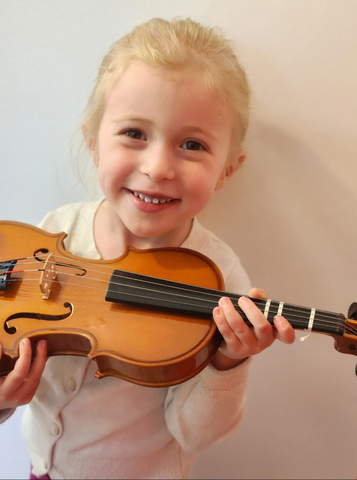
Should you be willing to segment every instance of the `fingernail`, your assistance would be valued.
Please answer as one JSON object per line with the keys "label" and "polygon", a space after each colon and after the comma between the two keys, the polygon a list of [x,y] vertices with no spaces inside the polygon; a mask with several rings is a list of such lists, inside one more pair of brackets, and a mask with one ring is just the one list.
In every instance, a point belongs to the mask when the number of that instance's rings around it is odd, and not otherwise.
{"label": "fingernail", "polygon": [[226,297],[222,297],[219,301],[219,305],[222,306],[226,305],[229,301],[230,300]]}
{"label": "fingernail", "polygon": [[29,345],[30,341],[28,338],[24,338],[26,339],[22,339],[20,343],[20,349],[21,351]]}
{"label": "fingernail", "polygon": [[282,323],[283,321],[283,317],[279,315],[276,315],[274,318],[274,322],[278,323]]}
{"label": "fingernail", "polygon": [[246,297],[242,296],[243,297],[240,297],[238,301],[238,305],[243,306],[247,304],[248,300]]}

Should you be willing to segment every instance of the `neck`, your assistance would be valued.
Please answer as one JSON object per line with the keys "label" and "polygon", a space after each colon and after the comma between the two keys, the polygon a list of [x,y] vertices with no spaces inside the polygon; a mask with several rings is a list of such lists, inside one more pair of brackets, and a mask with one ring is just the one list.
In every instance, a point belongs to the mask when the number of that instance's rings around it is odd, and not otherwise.
{"label": "neck", "polygon": [[190,219],[182,224],[171,230],[163,232],[155,236],[145,237],[128,230],[128,229],[117,214],[113,211],[105,199],[98,209],[94,221],[94,236],[97,250],[100,254],[102,259],[111,259],[120,257],[125,251],[127,244],[136,248],[136,249],[143,250],[155,248],[180,247],[189,235],[193,224],[193,219]]}

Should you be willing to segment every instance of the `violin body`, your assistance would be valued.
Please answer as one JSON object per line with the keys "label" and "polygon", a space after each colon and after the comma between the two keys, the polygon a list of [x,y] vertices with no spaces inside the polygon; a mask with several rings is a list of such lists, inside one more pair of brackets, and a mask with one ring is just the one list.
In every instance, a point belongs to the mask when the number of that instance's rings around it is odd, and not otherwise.
{"label": "violin body", "polygon": [[[63,242],[67,234],[50,234],[35,227],[17,222],[0,222],[0,340],[3,346],[3,354],[0,364],[0,375],[5,375],[11,371],[19,355],[19,343],[24,337],[31,340],[34,355],[37,341],[46,338],[48,345],[48,355],[73,355],[86,356],[96,361],[98,365],[97,377],[114,376],[142,385],[160,387],[173,385],[187,380],[197,374],[208,364],[218,348],[221,338],[212,318],[204,318],[199,314],[181,314],[153,307],[118,302],[106,301],[106,296],[112,272],[117,269],[219,290],[224,288],[222,276],[215,264],[201,254],[185,249],[165,249],[137,250],[129,246],[121,258],[108,261],[86,259],[72,255],[65,250]],[[10,263],[15,258],[17,263]]]}
{"label": "violin body", "polygon": [[[96,361],[98,366],[97,377],[114,376],[137,384],[154,387],[164,387],[184,382],[199,373],[210,361],[216,352],[222,339],[212,318],[212,311],[222,296],[229,296],[242,318],[249,324],[249,320],[238,306],[239,295],[222,291],[224,287],[222,276],[218,268],[210,259],[195,251],[179,248],[139,250],[129,247],[119,259],[104,261],[81,258],[68,253],[64,247],[65,234],[50,234],[32,226],[16,222],[0,222],[0,340],[4,349],[0,364],[0,376],[6,375],[12,370],[19,355],[19,343],[24,338],[30,338],[35,356],[36,343],[41,339],[47,339],[48,355],[70,355],[85,356]],[[357,302],[351,305],[348,319],[342,314],[292,305],[267,299],[251,299],[273,326],[275,315],[283,315],[295,329],[306,330],[308,334],[303,340],[313,331],[332,336],[335,340],[335,347],[340,353],[357,354]]]}

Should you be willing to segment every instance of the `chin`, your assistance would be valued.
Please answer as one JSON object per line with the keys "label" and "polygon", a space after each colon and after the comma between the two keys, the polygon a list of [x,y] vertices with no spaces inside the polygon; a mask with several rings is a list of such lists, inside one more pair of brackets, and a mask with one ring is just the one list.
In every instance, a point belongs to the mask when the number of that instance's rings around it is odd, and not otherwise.
{"label": "chin", "polygon": [[144,240],[147,239],[157,237],[164,233],[164,232],[159,229],[150,227],[144,228],[141,226],[136,227],[138,228],[128,228],[130,231],[134,236]]}

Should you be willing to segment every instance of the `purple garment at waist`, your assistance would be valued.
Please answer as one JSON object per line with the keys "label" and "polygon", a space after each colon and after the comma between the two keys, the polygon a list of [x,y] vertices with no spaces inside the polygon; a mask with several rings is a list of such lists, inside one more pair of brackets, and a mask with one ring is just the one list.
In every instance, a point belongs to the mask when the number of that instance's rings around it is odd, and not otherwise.
{"label": "purple garment at waist", "polygon": [[47,474],[39,476],[39,477],[35,475],[32,472],[32,468],[31,471],[29,479],[32,480],[51,480],[49,476]]}

